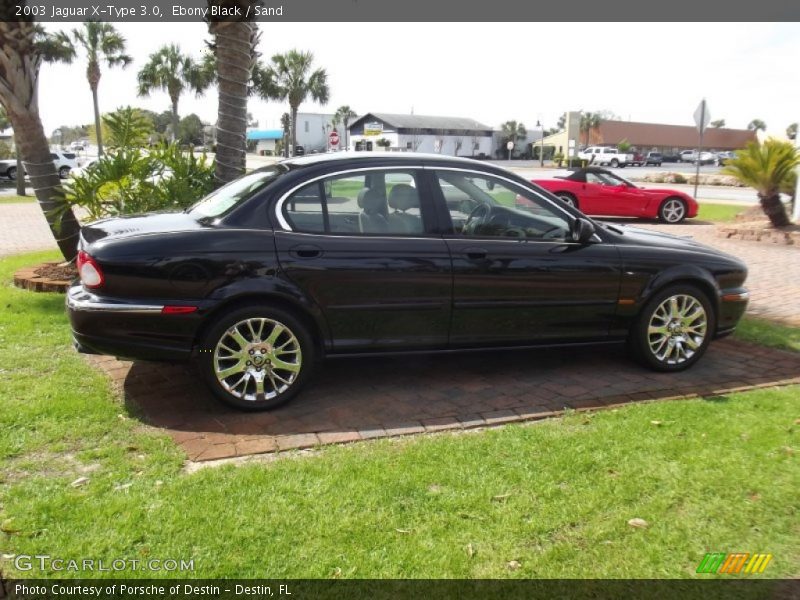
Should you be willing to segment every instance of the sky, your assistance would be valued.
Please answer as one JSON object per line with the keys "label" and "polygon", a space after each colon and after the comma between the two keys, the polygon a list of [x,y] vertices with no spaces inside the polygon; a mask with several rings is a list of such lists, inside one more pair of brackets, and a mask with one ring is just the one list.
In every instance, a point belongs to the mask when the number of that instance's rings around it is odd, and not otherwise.
{"label": "sky", "polygon": [[[694,110],[705,96],[712,120],[725,119],[727,128],[744,128],[755,117],[766,122],[769,134],[782,135],[789,124],[800,120],[800,80],[795,69],[800,60],[800,23],[721,23],[587,23],[262,23],[259,50],[264,60],[293,48],[314,52],[316,66],[327,69],[331,94],[327,106],[306,102],[300,112],[332,112],[345,103],[358,113],[377,112],[467,117],[496,128],[508,120],[517,120],[534,130],[537,120],[549,129],[566,110],[611,111],[624,120],[692,125]],[[160,112],[169,108],[168,96],[160,91],[145,99],[136,96],[136,74],[153,52],[166,43],[178,43],[183,51],[199,58],[209,37],[205,23],[116,23],[135,61],[125,70],[104,68],[99,90],[101,113],[129,104]],[[80,55],[73,65],[43,65],[40,80],[40,111],[47,135],[61,126],[93,122],[91,93],[85,76],[85,57]],[[181,117],[193,112],[209,123],[216,122],[216,93],[213,89],[200,99],[187,92],[178,105]],[[262,128],[279,128],[279,117],[289,106],[251,98],[248,109]],[[47,24],[49,30],[75,28],[73,24]]]}

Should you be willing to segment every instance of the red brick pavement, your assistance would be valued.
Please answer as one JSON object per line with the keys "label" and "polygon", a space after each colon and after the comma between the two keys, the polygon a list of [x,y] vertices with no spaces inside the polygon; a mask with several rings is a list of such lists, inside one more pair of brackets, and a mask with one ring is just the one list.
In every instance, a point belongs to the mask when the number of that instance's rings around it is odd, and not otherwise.
{"label": "red brick pavement", "polygon": [[567,409],[588,410],[646,400],[658,400],[715,395],[759,387],[800,383],[800,356],[728,339],[714,342],[705,357],[694,368],[679,374],[654,373],[630,362],[622,348],[601,347],[566,350],[499,352],[460,355],[331,360],[323,364],[312,383],[291,404],[267,413],[242,413],[216,402],[199,381],[193,366],[118,361],[110,357],[89,357],[90,361],[110,375],[123,392],[125,404],[142,413],[146,422],[169,433],[193,461],[202,461],[426,432],[463,429],[546,418]]}

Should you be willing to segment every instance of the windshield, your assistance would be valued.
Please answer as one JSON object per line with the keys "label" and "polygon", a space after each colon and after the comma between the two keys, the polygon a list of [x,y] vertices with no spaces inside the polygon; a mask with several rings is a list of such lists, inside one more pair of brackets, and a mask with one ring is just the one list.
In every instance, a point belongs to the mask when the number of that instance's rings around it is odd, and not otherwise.
{"label": "windshield", "polygon": [[187,210],[189,214],[199,219],[220,217],[264,187],[274,181],[281,175],[287,172],[287,168],[279,164],[271,168],[261,169],[247,174],[235,180],[212,192]]}

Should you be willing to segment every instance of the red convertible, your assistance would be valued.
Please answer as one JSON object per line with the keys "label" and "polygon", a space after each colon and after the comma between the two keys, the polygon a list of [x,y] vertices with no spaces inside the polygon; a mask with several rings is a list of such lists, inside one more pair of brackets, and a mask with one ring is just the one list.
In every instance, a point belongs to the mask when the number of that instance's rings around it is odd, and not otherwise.
{"label": "red convertible", "polygon": [[697,215],[698,207],[696,200],[689,195],[680,191],[668,189],[641,188],[606,169],[595,167],[589,167],[576,170],[567,176],[550,179],[534,179],[533,182],[557,196],[567,203],[578,208],[586,215],[633,217],[658,219],[668,223],[677,223]]}

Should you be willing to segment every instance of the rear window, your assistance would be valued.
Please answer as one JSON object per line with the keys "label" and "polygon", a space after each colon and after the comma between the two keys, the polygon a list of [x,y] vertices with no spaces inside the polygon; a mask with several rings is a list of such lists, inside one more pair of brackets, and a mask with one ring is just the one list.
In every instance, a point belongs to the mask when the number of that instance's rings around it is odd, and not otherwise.
{"label": "rear window", "polygon": [[77,156],[73,153],[63,153],[63,156],[67,159],[75,159],[76,157]]}
{"label": "rear window", "polygon": [[287,172],[287,168],[280,163],[271,168],[251,172],[237,179],[214,191],[187,210],[189,214],[198,219],[215,218],[222,216],[239,204],[252,196]]}

